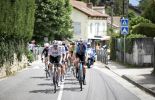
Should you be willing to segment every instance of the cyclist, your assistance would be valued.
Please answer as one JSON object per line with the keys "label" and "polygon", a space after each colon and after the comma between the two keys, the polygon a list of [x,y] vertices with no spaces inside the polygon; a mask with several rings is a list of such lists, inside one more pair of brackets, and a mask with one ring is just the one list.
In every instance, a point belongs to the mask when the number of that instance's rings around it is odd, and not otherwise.
{"label": "cyclist", "polygon": [[[87,58],[86,56],[87,60],[86,60],[88,64],[88,60],[90,60],[90,65],[94,65],[93,64],[95,60],[95,56],[96,54],[94,49],[92,47],[91,49],[91,44],[89,43],[87,43],[87,49],[86,54]],[[90,67],[89,65],[88,67]]]}
{"label": "cyclist", "polygon": [[68,63],[68,59],[69,51],[67,45],[66,46],[65,42],[62,42],[63,49],[66,50],[64,52],[65,54],[64,59],[64,63],[66,71],[67,73]]}
{"label": "cyclist", "polygon": [[45,67],[45,71],[48,70],[48,53],[49,47],[49,43],[45,43],[44,46],[44,48],[41,54],[41,60],[43,60],[43,56],[44,54],[44,59]]}
{"label": "cyclist", "polygon": [[83,69],[83,85],[87,84],[86,83],[85,81],[86,73],[85,60],[86,56],[85,58],[86,50],[86,46],[82,40],[79,40],[81,41],[77,44],[76,51],[76,57],[79,58],[80,61],[82,61]]}
{"label": "cyclist", "polygon": [[65,63],[66,53],[65,48],[62,44],[62,41],[59,41],[59,45],[61,48],[62,59],[61,66],[61,81],[64,81],[65,75]]}
{"label": "cyclist", "polygon": [[[59,64],[58,67],[58,86],[60,86],[60,81],[61,71],[61,67],[60,69],[61,65],[62,59],[61,46],[59,46],[57,41],[54,41],[53,45],[51,46],[50,46],[48,54],[50,63],[49,66],[49,68],[52,74],[52,64],[53,63],[58,63]],[[51,79],[52,77],[52,76],[51,74]]]}

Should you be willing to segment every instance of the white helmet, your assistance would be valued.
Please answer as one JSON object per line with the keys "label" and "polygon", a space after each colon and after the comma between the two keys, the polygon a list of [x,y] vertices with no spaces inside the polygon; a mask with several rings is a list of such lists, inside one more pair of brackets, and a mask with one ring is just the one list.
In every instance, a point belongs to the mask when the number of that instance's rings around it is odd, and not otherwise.
{"label": "white helmet", "polygon": [[58,41],[58,45],[62,45],[62,41]]}
{"label": "white helmet", "polygon": [[45,43],[44,46],[45,47],[49,47],[49,43]]}

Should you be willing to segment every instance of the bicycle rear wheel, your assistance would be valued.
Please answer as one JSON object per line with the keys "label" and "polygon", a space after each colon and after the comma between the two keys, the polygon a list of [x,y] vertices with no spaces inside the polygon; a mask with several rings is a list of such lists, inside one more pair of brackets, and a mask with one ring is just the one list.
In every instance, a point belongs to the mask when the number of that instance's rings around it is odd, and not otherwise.
{"label": "bicycle rear wheel", "polygon": [[78,79],[79,77],[79,82],[81,91],[82,91],[82,87],[83,79],[83,68],[81,63],[80,65],[79,72]]}
{"label": "bicycle rear wheel", "polygon": [[53,81],[54,89],[54,93],[56,93],[57,80],[56,69],[54,69]]}

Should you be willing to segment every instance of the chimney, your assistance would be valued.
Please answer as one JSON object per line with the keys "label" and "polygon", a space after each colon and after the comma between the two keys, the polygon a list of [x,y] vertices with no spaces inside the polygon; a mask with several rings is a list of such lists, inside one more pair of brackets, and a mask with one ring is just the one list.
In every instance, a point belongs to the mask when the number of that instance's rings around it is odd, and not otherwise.
{"label": "chimney", "polygon": [[87,7],[91,9],[93,8],[93,5],[90,1],[88,4],[87,2]]}

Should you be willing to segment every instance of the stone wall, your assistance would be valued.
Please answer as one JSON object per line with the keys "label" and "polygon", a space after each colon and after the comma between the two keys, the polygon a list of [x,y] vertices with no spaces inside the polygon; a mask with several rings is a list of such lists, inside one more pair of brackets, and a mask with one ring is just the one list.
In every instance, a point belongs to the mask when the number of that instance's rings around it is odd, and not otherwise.
{"label": "stone wall", "polygon": [[[140,38],[138,39],[134,39],[132,40],[133,44],[131,48],[131,52],[130,50],[131,53],[126,52],[125,55],[125,62],[128,64],[135,65],[141,67],[149,67],[153,65],[154,52],[153,39],[151,38]],[[116,47],[116,61],[123,62],[124,62],[124,52],[123,47],[124,49],[123,45],[124,47],[123,42],[124,42],[123,39],[117,39],[116,42],[117,40]],[[126,45],[126,49],[127,48],[131,47],[128,45],[130,44]],[[128,41],[127,39],[126,41]]]}
{"label": "stone wall", "polygon": [[26,67],[28,63],[27,57],[24,55],[22,56],[22,60],[20,61],[19,62],[15,53],[14,55],[14,60],[12,65],[6,63],[1,67],[0,68],[0,78],[6,77],[7,75],[11,75],[22,69]]}

